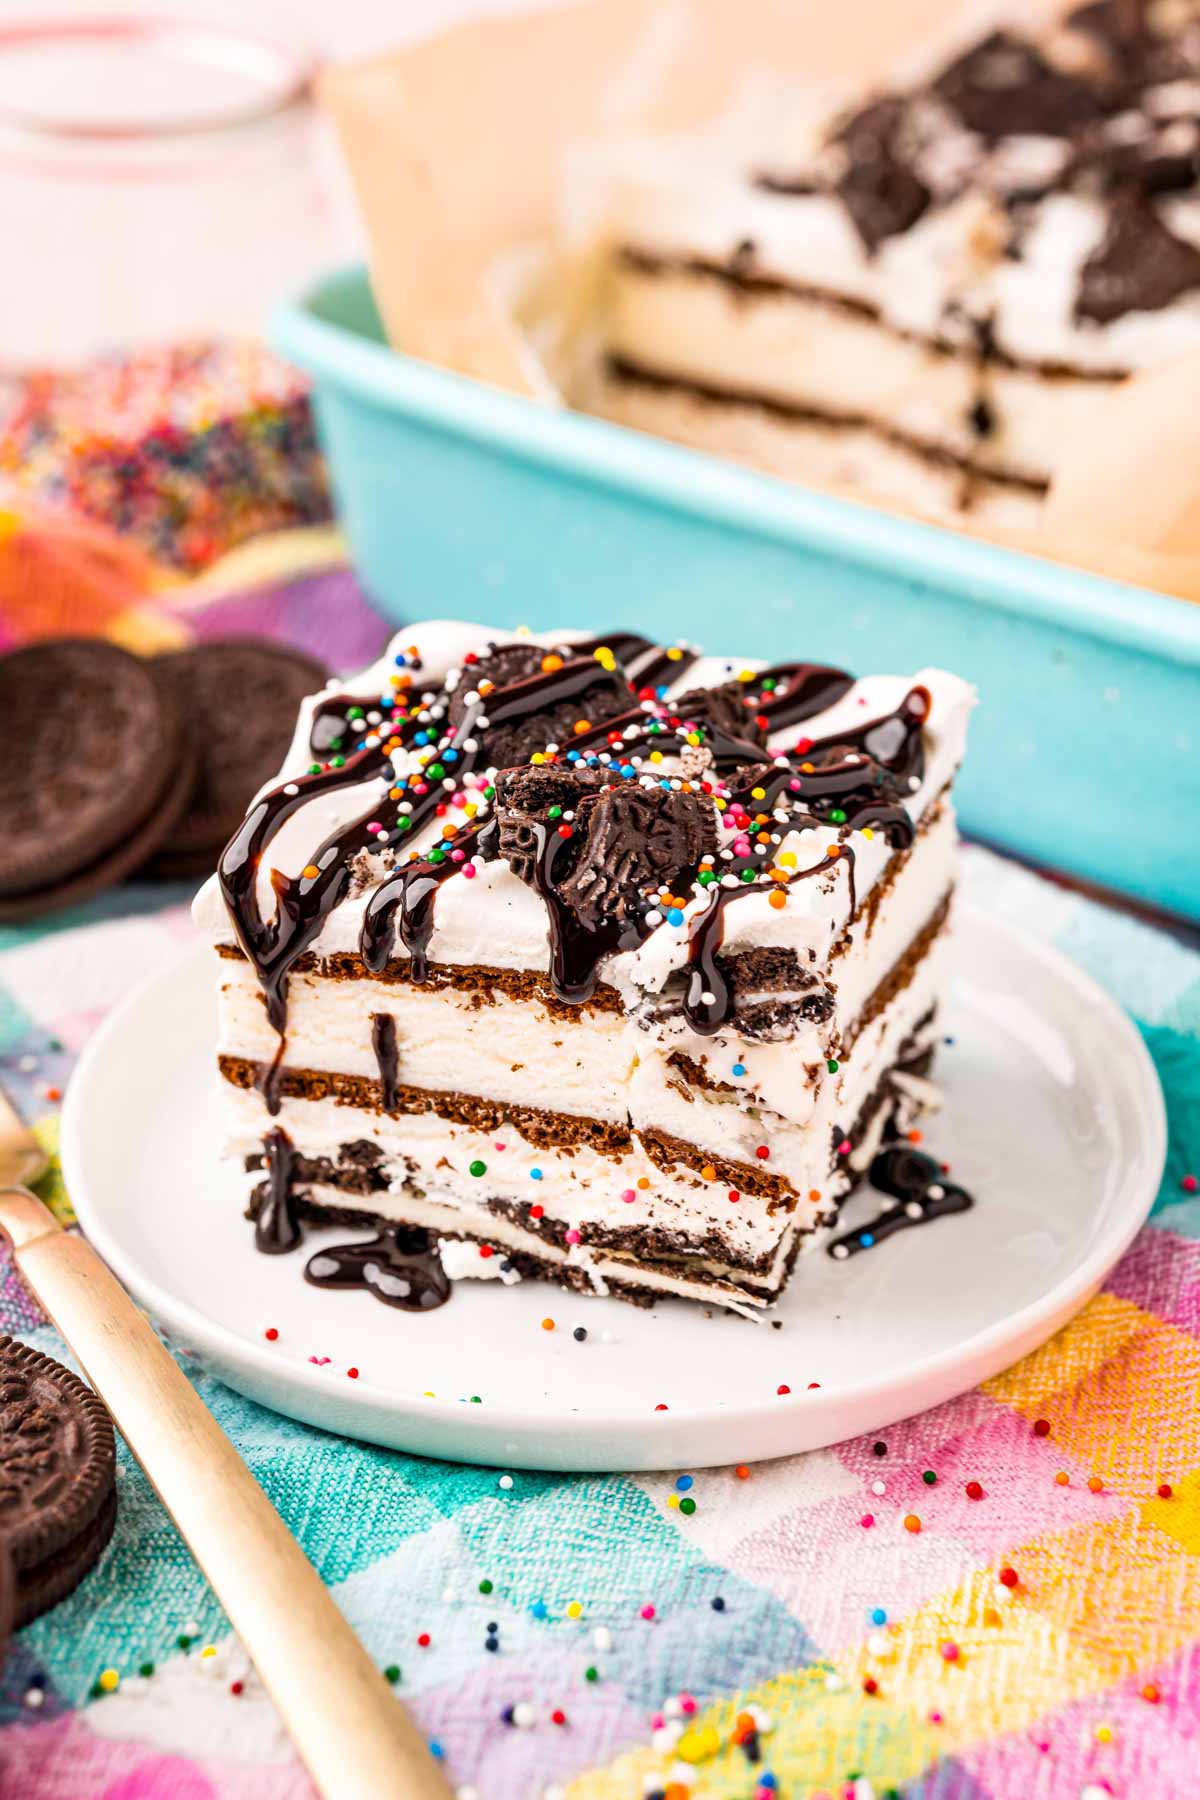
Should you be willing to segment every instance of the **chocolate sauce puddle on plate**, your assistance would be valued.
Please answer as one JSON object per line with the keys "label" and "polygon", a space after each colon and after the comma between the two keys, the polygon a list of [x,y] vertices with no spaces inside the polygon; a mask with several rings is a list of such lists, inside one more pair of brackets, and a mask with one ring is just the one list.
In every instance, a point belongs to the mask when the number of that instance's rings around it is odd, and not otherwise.
{"label": "chocolate sauce puddle on plate", "polygon": [[972,1196],[962,1187],[947,1180],[935,1159],[907,1143],[893,1143],[874,1158],[869,1174],[870,1184],[889,1198],[875,1219],[832,1240],[827,1253],[840,1261],[870,1249],[894,1235],[948,1215],[965,1212],[975,1204]]}
{"label": "chocolate sauce puddle on plate", "polygon": [[451,1295],[451,1286],[427,1230],[398,1224],[386,1225],[375,1238],[362,1242],[342,1244],[318,1251],[309,1258],[304,1271],[306,1281],[319,1288],[367,1290],[383,1303],[405,1311],[426,1312],[444,1305]]}

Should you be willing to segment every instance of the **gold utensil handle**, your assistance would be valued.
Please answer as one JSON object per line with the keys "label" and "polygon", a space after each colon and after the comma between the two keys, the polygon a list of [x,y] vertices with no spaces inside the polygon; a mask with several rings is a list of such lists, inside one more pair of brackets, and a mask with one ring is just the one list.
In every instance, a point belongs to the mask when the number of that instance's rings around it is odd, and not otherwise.
{"label": "gold utensil handle", "polygon": [[418,1730],[375,1666],[251,1472],[148,1323],[84,1238],[61,1231],[47,1209],[28,1191],[0,1191],[0,1229],[12,1240],[17,1266],[71,1347],[214,1588],[321,1794],[329,1800],[446,1800],[450,1791]]}

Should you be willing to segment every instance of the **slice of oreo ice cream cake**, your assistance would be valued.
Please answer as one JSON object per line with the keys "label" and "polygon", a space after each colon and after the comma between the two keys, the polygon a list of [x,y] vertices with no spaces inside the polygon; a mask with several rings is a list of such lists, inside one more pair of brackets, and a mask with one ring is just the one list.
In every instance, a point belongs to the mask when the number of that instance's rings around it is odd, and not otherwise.
{"label": "slice of oreo ice cream cake", "polygon": [[309,1259],[313,1281],[364,1287],[412,1309],[439,1304],[454,1280],[545,1278],[584,1292],[684,1296],[755,1313],[779,1296],[800,1253],[821,1242],[886,1132],[908,1127],[932,1092],[926,1079],[944,970],[957,849],[950,789],[963,752],[972,690],[942,670],[863,678],[805,661],[753,666],[624,633],[499,634],[459,622],[409,626],[376,666],[305,701],[284,767],[253,803],[195,908],[217,954],[219,1045],[230,1147],[247,1171],[248,1210],[262,1251],[293,1249],[309,1221],[337,1222],[369,1233]]}

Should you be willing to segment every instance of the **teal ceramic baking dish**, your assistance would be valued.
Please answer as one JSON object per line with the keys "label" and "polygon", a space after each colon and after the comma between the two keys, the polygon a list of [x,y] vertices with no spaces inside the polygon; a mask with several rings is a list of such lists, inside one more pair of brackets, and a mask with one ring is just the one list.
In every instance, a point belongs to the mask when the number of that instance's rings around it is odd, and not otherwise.
{"label": "teal ceramic baking dish", "polygon": [[1200,919],[1200,606],[1132,588],[794,487],[604,422],[540,406],[394,352],[386,346],[363,269],[334,274],[276,316],[275,344],[314,379],[317,415],[343,519],[365,586],[395,621],[460,614],[497,625],[623,627],[700,641],[711,650],[774,660],[799,656],[864,671],[945,665],[977,683],[981,701],[957,795],[965,829],[1015,852],[1175,912]]}

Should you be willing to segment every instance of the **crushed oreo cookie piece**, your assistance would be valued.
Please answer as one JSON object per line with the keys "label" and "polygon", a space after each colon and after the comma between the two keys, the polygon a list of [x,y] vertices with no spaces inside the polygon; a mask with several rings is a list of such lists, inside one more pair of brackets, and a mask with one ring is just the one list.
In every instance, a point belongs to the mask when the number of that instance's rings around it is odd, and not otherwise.
{"label": "crushed oreo cookie piece", "polygon": [[449,724],[457,729],[467,717],[472,704],[465,696],[477,691],[480,682],[493,684],[484,697],[485,716],[490,721],[483,732],[488,765],[500,769],[513,768],[550,744],[570,742],[581,719],[593,726],[627,713],[632,703],[632,689],[616,667],[606,669],[592,659],[567,659],[550,669],[543,668],[547,653],[542,645],[521,643],[500,646],[468,669],[450,701]]}
{"label": "crushed oreo cookie piece", "polygon": [[754,239],[749,237],[741,239],[727,258],[727,265],[731,273],[736,276],[749,274],[753,269],[757,256],[757,247]]}
{"label": "crushed oreo cookie piece", "polygon": [[1200,287],[1200,248],[1176,236],[1165,224],[1154,207],[1135,192],[1125,191],[1116,198],[1104,238],[1082,267],[1074,317],[1106,325],[1132,311],[1160,311],[1184,294]]}
{"label": "crushed oreo cookie piece", "polygon": [[756,787],[764,790],[763,798],[756,802],[758,810],[769,811],[781,798],[790,799],[787,789],[793,774],[791,766],[762,761],[741,765],[724,778],[734,805],[748,804]]}
{"label": "crushed oreo cookie piece", "polygon": [[[786,1041],[793,1036],[800,1021],[825,1025],[835,1010],[835,988],[804,967],[795,952],[777,945],[716,957],[716,967],[729,993],[726,1020],[742,1037],[758,1042]],[[672,974],[660,991],[644,994],[634,1013],[639,1027],[646,1031],[675,1020],[684,1012],[689,978],[687,970]],[[697,1086],[724,1089],[723,1083],[693,1082]],[[737,1096],[736,1087],[724,1091]]]}
{"label": "crushed oreo cookie piece", "polygon": [[973,131],[992,141],[1016,135],[1067,137],[1104,115],[1109,105],[1097,87],[1052,66],[1032,44],[1008,32],[997,30],[950,63],[933,84],[933,92]]}
{"label": "crushed oreo cookie piece", "polygon": [[1091,39],[1127,64],[1132,63],[1131,75],[1156,47],[1147,30],[1146,8],[1140,0],[1134,0],[1132,5],[1121,0],[1090,0],[1064,16],[1063,25],[1068,29]]}
{"label": "crushed oreo cookie piece", "polygon": [[565,809],[577,806],[584,797],[598,789],[602,778],[597,771],[554,763],[525,765],[500,771],[495,778],[495,800],[498,816],[507,811],[544,818],[549,808],[559,806]]}
{"label": "crushed oreo cookie piece", "polygon": [[1147,197],[1191,190],[1200,178],[1200,122],[1195,117],[1153,121],[1138,113],[1124,113],[1094,132],[1083,135],[1067,170],[1064,184],[1077,190],[1102,196],[1134,190]]}
{"label": "crushed oreo cookie piece", "polygon": [[[544,830],[557,824],[562,814],[574,812],[577,823],[582,812],[595,802],[602,778],[598,773],[551,764],[527,765],[502,771],[495,777],[495,851],[527,885],[535,885],[535,864]],[[555,867],[563,868],[561,857],[573,840],[582,844],[582,832],[576,832],[574,839],[565,841]],[[560,809],[555,819],[550,817],[551,808]]]}
{"label": "crushed oreo cookie piece", "polygon": [[689,690],[669,703],[672,715],[685,722],[716,729],[745,742],[765,746],[767,733],[746,703],[747,688],[744,683],[734,680],[719,686]]}
{"label": "crushed oreo cookie piece", "polygon": [[982,440],[992,436],[996,430],[997,422],[995,407],[986,395],[978,395],[971,404],[967,416],[967,422],[970,430],[975,437]]}
{"label": "crushed oreo cookie piece", "polygon": [[377,885],[381,873],[390,874],[396,865],[396,853],[393,847],[388,846],[381,851],[364,849],[353,856],[349,862],[349,883],[347,897],[355,900]]}
{"label": "crushed oreo cookie piece", "polygon": [[511,643],[492,648],[475,662],[464,667],[457,685],[449,699],[448,722],[451,727],[459,728],[471,707],[467,696],[478,691],[482,682],[498,689],[538,673],[546,652],[541,644],[529,641]]}
{"label": "crushed oreo cookie piece", "polygon": [[702,856],[716,852],[716,817],[711,801],[704,796],[661,787],[630,783],[603,791],[587,810],[582,822],[585,836],[574,871],[558,890],[586,928],[593,929],[602,919],[628,920],[645,909],[646,892],[664,884],[673,888],[685,878],[690,884]]}
{"label": "crushed oreo cookie piece", "polygon": [[740,1035],[760,1042],[781,1041],[793,1036],[799,1022],[825,1023],[832,1017],[835,1006],[834,990],[802,965],[795,951],[778,945],[748,950],[732,957],[718,956],[717,963],[730,989],[732,1018]]}
{"label": "crushed oreo cookie piece", "polygon": [[833,141],[843,149],[847,166],[835,188],[866,248],[873,253],[885,239],[909,230],[922,217],[932,197],[929,189],[899,151],[899,141],[906,114],[906,101],[901,97],[887,97],[872,103],[839,126]]}

